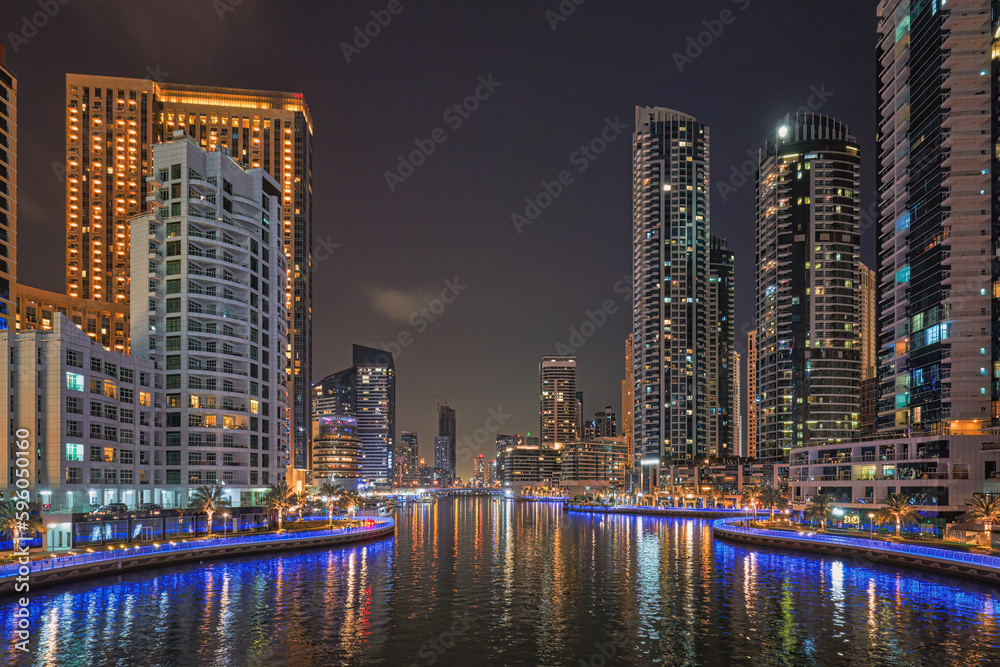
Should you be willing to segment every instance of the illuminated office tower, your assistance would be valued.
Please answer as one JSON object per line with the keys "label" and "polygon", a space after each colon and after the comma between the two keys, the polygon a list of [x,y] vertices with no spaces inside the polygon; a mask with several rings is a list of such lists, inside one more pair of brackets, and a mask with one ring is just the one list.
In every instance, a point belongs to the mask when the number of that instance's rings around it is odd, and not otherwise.
{"label": "illuminated office tower", "polygon": [[434,466],[440,478],[444,479],[449,486],[456,476],[456,443],[457,439],[456,422],[456,411],[449,407],[447,403],[438,403],[438,418],[439,424],[438,435],[435,439]]}
{"label": "illuminated office tower", "polygon": [[635,383],[634,446],[639,457],[641,490],[648,491],[659,482],[660,470],[667,465],[687,463],[709,455],[711,442],[708,368],[708,284],[710,256],[709,128],[689,115],[666,108],[637,107],[633,147],[633,319]]}
{"label": "illuminated office tower", "polygon": [[860,342],[861,348],[860,426],[860,435],[864,437],[872,435],[876,432],[878,383],[877,374],[877,347],[876,324],[877,285],[876,272],[863,263],[859,263],[859,305],[861,317]]}
{"label": "illuminated office tower", "polygon": [[734,365],[734,357],[735,281],[734,253],[728,249],[726,240],[713,234],[711,238],[709,286],[707,303],[708,319],[707,359],[708,363],[709,419],[709,456],[732,457],[737,451],[735,447],[734,373],[738,367]]}
{"label": "illuminated office tower", "polygon": [[292,465],[305,469],[309,461],[311,366],[312,118],[301,94],[229,88],[160,83],[151,80],[70,74],[66,78],[66,283],[68,296],[123,304],[129,300],[130,254],[129,219],[159,204],[147,200],[153,189],[146,181],[152,174],[152,146],[182,129],[205,151],[226,150],[243,169],[261,168],[278,182],[280,231],[276,218],[273,231],[282,238],[290,277],[284,305],[289,314],[288,331],[289,405],[292,412]]}
{"label": "illuminated office tower", "polygon": [[746,406],[747,436],[746,447],[743,455],[749,458],[756,458],[758,446],[758,398],[757,394],[758,376],[758,364],[757,331],[752,329],[748,334],[747,361],[747,389],[746,393],[747,401]]}
{"label": "illuminated office tower", "polygon": [[400,433],[399,444],[395,458],[396,476],[395,487],[400,488],[410,488],[419,484],[419,452],[418,435],[416,431],[404,431]]}
{"label": "illuminated office tower", "polygon": [[744,456],[743,451],[743,418],[742,397],[743,393],[742,386],[742,359],[740,354],[734,349],[731,375],[733,383],[733,399],[732,403],[733,417],[733,429],[734,433],[733,440],[732,456]]}
{"label": "illuminated office tower", "polygon": [[859,147],[846,124],[811,112],[785,116],[760,152],[757,192],[757,320],[759,417],[757,458],[766,462],[787,462],[790,450],[818,441],[848,440],[858,434],[861,367],[859,299],[858,295],[860,239],[859,210],[860,160]]}
{"label": "illuminated office tower", "polygon": [[5,67],[3,46],[0,44],[0,330],[13,329],[17,275],[17,112],[17,80]]}
{"label": "illuminated office tower", "polygon": [[579,418],[577,412],[578,406],[581,402],[576,389],[576,358],[571,356],[545,356],[539,365],[540,441],[541,447],[558,447],[566,443],[577,440],[581,435],[578,430]]}
{"label": "illuminated office tower", "polygon": [[395,450],[395,394],[396,378],[392,353],[359,345],[353,345],[353,360],[357,375],[356,411],[359,436],[362,442],[362,471],[366,482],[376,487],[387,488],[392,484]]}
{"label": "illuminated office tower", "polygon": [[235,506],[258,505],[268,486],[285,480],[288,452],[285,295],[287,268],[278,226],[281,192],[279,184],[261,169],[244,170],[222,151],[207,153],[179,130],[169,142],[154,146],[149,186],[155,209],[131,220],[131,343],[133,356],[151,358],[165,375],[164,444],[154,452],[154,486],[170,494],[172,506],[184,505],[191,491],[201,485],[224,484],[226,495]]}
{"label": "illuminated office tower", "polygon": [[317,485],[324,481],[350,489],[356,489],[362,477],[360,464],[361,442],[357,434],[357,422],[356,418],[334,415],[315,415],[313,422],[313,459],[310,466],[312,477]]}
{"label": "illuminated office tower", "polygon": [[634,407],[633,384],[634,380],[633,357],[633,335],[629,334],[625,343],[625,376],[622,381],[621,398],[621,427],[620,432],[629,448],[630,458],[633,454],[632,446],[633,438],[633,413]]}

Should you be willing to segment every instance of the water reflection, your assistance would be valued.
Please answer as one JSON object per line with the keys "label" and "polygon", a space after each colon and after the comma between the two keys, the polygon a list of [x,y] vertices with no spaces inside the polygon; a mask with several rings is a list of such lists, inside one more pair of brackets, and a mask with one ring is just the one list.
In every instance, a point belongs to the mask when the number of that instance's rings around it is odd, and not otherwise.
{"label": "water reflection", "polygon": [[[66,588],[38,591],[32,610],[33,655],[23,659],[10,644],[3,647],[5,664],[66,665],[390,665],[562,665],[599,664],[602,657],[614,653],[613,665],[718,664],[989,664],[1000,660],[999,602],[995,591],[973,583],[916,572],[900,573],[876,564],[773,551],[758,551],[712,540],[708,523],[691,520],[564,513],[559,506],[465,497],[402,510],[395,539],[351,548],[209,562],[80,583]],[[0,608],[8,628],[13,625],[13,605]]]}

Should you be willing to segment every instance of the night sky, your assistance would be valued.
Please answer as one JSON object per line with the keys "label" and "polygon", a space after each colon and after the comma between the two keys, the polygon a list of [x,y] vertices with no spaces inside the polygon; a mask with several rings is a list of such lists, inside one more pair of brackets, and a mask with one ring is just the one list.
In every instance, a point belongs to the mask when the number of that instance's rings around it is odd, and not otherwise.
{"label": "night sky", "polygon": [[[538,431],[537,362],[560,344],[577,348],[579,388],[585,393],[585,419],[608,403],[619,413],[625,339],[630,329],[630,300],[621,293],[631,273],[631,138],[635,105],[667,106],[693,115],[712,126],[712,231],[727,238],[737,254],[737,348],[745,351],[745,332],[753,325],[755,212],[753,178],[731,193],[720,190],[782,118],[822,91],[820,111],[848,123],[864,150],[862,208],[874,205],[876,0],[821,2],[745,0],[651,1],[563,0],[564,17],[558,0],[488,2],[403,0],[332,2],[188,0],[168,4],[72,0],[24,43],[21,38],[24,17],[40,11],[38,0],[5,0],[0,7],[8,67],[19,79],[19,281],[61,293],[64,289],[64,185],[52,165],[64,162],[64,77],[67,72],[143,78],[156,75],[169,82],[302,92],[314,117],[314,381],[350,365],[352,343],[382,346],[401,339],[408,343],[397,356],[397,430],[418,430],[422,454],[431,460],[438,398],[458,410],[459,476],[471,473],[471,456],[460,442],[482,428],[493,410],[503,415],[502,433]],[[566,169],[573,181],[520,234],[511,219]],[[385,173],[440,128],[434,153],[391,191]],[[343,46],[390,4],[400,10],[365,47],[345,55]],[[625,127],[599,156],[575,153],[618,119]],[[569,334],[612,299],[608,321],[581,344]],[[492,82],[473,113],[446,112],[481,87],[480,77]],[[433,301],[456,280],[459,295],[442,310]],[[494,440],[482,431],[470,454],[494,452]],[[869,223],[864,237],[866,260],[874,258],[874,234]]]}

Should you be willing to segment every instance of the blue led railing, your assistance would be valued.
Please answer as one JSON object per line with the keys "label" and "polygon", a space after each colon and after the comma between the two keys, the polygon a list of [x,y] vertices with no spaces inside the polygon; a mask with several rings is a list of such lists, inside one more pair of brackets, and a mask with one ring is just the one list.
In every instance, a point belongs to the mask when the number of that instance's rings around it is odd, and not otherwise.
{"label": "blue led railing", "polygon": [[708,513],[720,513],[749,514],[755,511],[759,514],[769,514],[770,510],[757,509],[757,510],[729,508],[683,508],[618,505],[606,507],[597,505],[586,505],[566,504],[565,507],[571,511],[585,511],[597,509],[604,510],[637,510],[657,512],[685,512],[694,515]]}
{"label": "blue led railing", "polygon": [[[146,555],[186,551],[224,546],[260,543],[271,543],[309,538],[315,538],[367,533],[394,526],[395,520],[391,518],[385,519],[370,519],[371,525],[357,527],[322,530],[299,531],[288,533],[230,537],[171,544],[168,542],[164,544],[111,550],[33,561],[28,564],[31,573],[68,568],[80,565]],[[21,565],[16,563],[0,566],[0,580],[18,575]]]}
{"label": "blue led railing", "polygon": [[783,539],[789,541],[852,547],[885,553],[927,558],[949,562],[989,568],[1000,572],[1000,557],[939,548],[911,545],[879,540],[833,535],[822,535],[811,533],[754,528],[732,525],[737,519],[726,518],[713,521],[713,530],[723,533],[742,534]]}

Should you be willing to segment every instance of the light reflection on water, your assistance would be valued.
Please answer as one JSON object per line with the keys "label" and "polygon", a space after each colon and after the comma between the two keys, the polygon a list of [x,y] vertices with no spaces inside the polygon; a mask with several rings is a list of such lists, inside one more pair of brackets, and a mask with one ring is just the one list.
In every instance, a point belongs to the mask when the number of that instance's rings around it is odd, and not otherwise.
{"label": "light reflection on water", "polygon": [[[1000,659],[1000,599],[995,588],[919,572],[896,572],[883,565],[767,550],[759,551],[712,540],[708,521],[564,513],[558,506],[465,497],[400,510],[394,539],[356,547],[192,564],[41,590],[34,596],[31,657],[20,661],[12,640],[3,647],[4,664],[67,665],[387,665],[558,665],[601,664],[602,651],[620,665],[996,664]],[[13,629],[12,604],[0,606],[5,626]]]}

